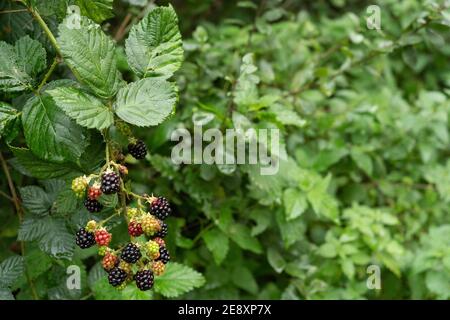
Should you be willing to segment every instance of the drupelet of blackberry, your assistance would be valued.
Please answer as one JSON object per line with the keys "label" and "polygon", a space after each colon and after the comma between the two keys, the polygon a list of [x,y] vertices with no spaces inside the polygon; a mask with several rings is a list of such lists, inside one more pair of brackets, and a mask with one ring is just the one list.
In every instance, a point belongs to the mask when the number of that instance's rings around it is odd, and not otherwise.
{"label": "drupelet of blackberry", "polygon": [[122,251],[121,254],[121,259],[129,263],[136,263],[142,256],[142,255],[139,248],[134,244],[132,243],[128,243]]}
{"label": "drupelet of blackberry", "polygon": [[170,204],[166,198],[160,196],[151,202],[151,208],[150,208],[153,215],[162,220],[166,219],[171,213],[172,211]]}
{"label": "drupelet of blackberry", "polygon": [[118,174],[112,171],[107,171],[102,175],[101,182],[101,189],[103,193],[107,194],[111,194],[119,192],[120,188],[120,178]]}
{"label": "drupelet of blackberry", "polygon": [[168,232],[168,225],[164,222],[161,221],[161,228],[154,236],[154,237],[165,238],[163,237],[167,236]]}
{"label": "drupelet of blackberry", "polygon": [[96,213],[100,212],[103,208],[103,206],[101,203],[94,199],[90,199],[88,198],[84,200],[84,205],[88,211],[92,213]]}
{"label": "drupelet of blackberry", "polygon": [[152,288],[154,283],[154,279],[153,272],[150,270],[141,270],[136,273],[134,277],[137,287],[142,291],[144,291],[148,290]]}
{"label": "drupelet of blackberry", "polygon": [[130,143],[128,146],[128,150],[131,155],[136,159],[144,159],[147,153],[147,148],[144,142],[140,140],[139,140],[135,143]]}
{"label": "drupelet of blackberry", "polygon": [[170,260],[170,256],[169,252],[166,247],[160,247],[160,255],[158,259],[155,261],[161,261],[165,264],[167,264]]}
{"label": "drupelet of blackberry", "polygon": [[77,231],[76,236],[76,243],[80,248],[85,249],[91,247],[96,243],[94,233],[89,232],[84,228],[82,228]]}
{"label": "drupelet of blackberry", "polygon": [[126,280],[127,276],[128,276],[126,272],[118,267],[115,267],[111,269],[108,274],[108,280],[111,285],[115,287],[116,287],[120,285]]}

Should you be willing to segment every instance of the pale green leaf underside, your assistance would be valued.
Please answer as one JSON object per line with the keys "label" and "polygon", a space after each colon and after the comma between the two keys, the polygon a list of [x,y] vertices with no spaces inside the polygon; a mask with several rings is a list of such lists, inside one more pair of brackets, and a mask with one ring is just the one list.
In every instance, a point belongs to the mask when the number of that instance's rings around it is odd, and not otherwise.
{"label": "pale green leaf underside", "polygon": [[172,6],[166,7],[158,7],[153,10],[139,23],[132,28],[129,36],[125,43],[127,58],[130,66],[139,77],[162,77],[167,78],[180,68],[183,58],[183,52],[181,36],[178,26],[178,18]]}
{"label": "pale green leaf underside", "polygon": [[18,117],[19,114],[17,110],[11,107],[7,104],[6,103],[0,102],[0,139],[6,130],[7,132],[8,130],[9,124]]}
{"label": "pale green leaf underside", "polygon": [[187,266],[177,263],[170,262],[167,266],[165,273],[161,276],[155,278],[155,291],[166,297],[175,297],[187,292],[193,289],[201,286],[205,283],[205,279],[201,274]]}
{"label": "pale green leaf underside", "polygon": [[48,92],[54,100],[57,106],[63,110],[68,116],[75,120],[78,124],[88,128],[95,128],[99,130],[105,129],[112,125],[114,119],[113,118],[113,112],[98,99],[91,95],[79,89],[72,87],[59,87]]}
{"label": "pale green leaf underside", "polygon": [[12,256],[0,263],[0,288],[4,288],[9,287],[20,277],[24,270],[24,261],[23,257],[19,256]]}
{"label": "pale green leaf underside", "polygon": [[126,87],[122,88],[118,93],[115,107],[115,111],[120,118],[129,123],[138,126],[154,126],[160,124],[172,111],[176,103],[177,95],[174,86],[166,80],[151,78],[146,78],[130,84]]}
{"label": "pale green leaf underside", "polygon": [[115,95],[122,83],[121,75],[116,66],[116,54],[114,42],[102,31],[100,27],[85,17],[81,17],[80,28],[69,28],[65,21],[59,25],[59,36],[58,41],[64,58],[66,63],[71,66],[85,84],[97,95],[104,98],[109,98]]}
{"label": "pale green leaf underside", "polygon": [[5,42],[0,42],[0,90],[8,92],[20,91],[24,90],[28,88],[32,82],[32,78],[23,70],[19,63],[18,58],[15,53],[14,47],[10,45]]}

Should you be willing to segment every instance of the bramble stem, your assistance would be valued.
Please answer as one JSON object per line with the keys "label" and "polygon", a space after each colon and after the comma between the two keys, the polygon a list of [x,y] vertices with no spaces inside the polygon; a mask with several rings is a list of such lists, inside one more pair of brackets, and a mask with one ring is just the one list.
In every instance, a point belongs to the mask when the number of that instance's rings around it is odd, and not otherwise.
{"label": "bramble stem", "polygon": [[55,57],[52,64],[39,85],[37,89],[37,93],[39,93],[44,85],[45,85],[51,75],[55,69],[58,63],[58,59],[59,58]]}

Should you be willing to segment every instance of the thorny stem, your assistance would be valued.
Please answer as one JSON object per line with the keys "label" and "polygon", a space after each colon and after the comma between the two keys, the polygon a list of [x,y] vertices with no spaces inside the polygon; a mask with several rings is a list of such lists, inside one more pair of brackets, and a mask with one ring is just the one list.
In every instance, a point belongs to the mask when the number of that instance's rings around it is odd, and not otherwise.
{"label": "thorny stem", "polygon": [[[16,211],[19,218],[20,223],[22,223],[24,219],[23,216],[23,209],[20,203],[20,199],[18,198],[17,193],[6,162],[4,158],[2,153],[0,151],[0,161],[7,180],[8,185],[12,196],[11,198],[15,206]],[[34,284],[25,265],[25,274],[31,290],[32,295],[35,300],[39,300]],[[20,241],[21,255],[25,258],[25,243],[22,241]]]}
{"label": "thorny stem", "polygon": [[57,65],[59,62],[57,57],[55,57],[52,64],[39,85],[37,89],[37,93],[39,93],[44,85],[45,85],[51,75],[55,69]]}

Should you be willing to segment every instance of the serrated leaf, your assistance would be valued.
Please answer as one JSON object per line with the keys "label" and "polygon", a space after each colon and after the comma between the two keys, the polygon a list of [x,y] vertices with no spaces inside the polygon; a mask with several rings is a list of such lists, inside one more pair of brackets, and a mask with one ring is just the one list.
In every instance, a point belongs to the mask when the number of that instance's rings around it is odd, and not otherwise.
{"label": "serrated leaf", "polygon": [[371,157],[365,153],[364,153],[356,148],[352,148],[351,152],[351,156],[353,160],[360,169],[364,171],[367,175],[371,176],[372,174],[373,167]]}
{"label": "serrated leaf", "polygon": [[229,240],[227,236],[217,228],[209,230],[203,234],[203,239],[207,247],[211,252],[217,265],[221,264],[227,255],[229,248]]}
{"label": "serrated leaf", "polygon": [[103,98],[109,98],[114,96],[123,82],[116,65],[116,52],[114,42],[107,36],[106,36],[99,26],[91,21],[87,18],[82,16],[80,23],[80,28],[69,27],[66,20],[60,24],[58,42],[65,61],[78,75],[85,84],[97,95]]}
{"label": "serrated leaf", "polygon": [[247,268],[243,266],[238,266],[233,269],[232,276],[231,278],[233,283],[239,288],[255,295],[258,291],[258,286],[256,281],[251,271]]}
{"label": "serrated leaf", "polygon": [[15,48],[5,42],[1,41],[0,44],[0,89],[7,92],[22,91],[27,89],[31,87],[32,79],[23,69],[15,52]]}
{"label": "serrated leaf", "polygon": [[25,105],[22,116],[25,137],[28,145],[33,153],[42,159],[61,162],[66,159],[70,160],[79,158],[86,147],[86,136],[84,130],[65,115],[55,104],[51,97],[47,95],[31,97]]}
{"label": "serrated leaf", "polygon": [[101,22],[114,16],[113,11],[112,13],[113,7],[113,0],[76,0],[76,4],[80,7],[81,14],[88,17],[97,23],[101,23]]}
{"label": "serrated leaf", "polygon": [[48,214],[49,211],[52,205],[52,202],[45,191],[41,188],[37,186],[29,186],[20,188],[20,193],[23,205],[29,212],[35,215],[40,216]]}
{"label": "serrated leaf", "polygon": [[308,206],[306,198],[304,194],[297,189],[289,188],[284,191],[283,196],[283,200],[286,218],[287,221],[292,220],[297,218],[302,215],[302,213],[306,210]]}
{"label": "serrated leaf", "polygon": [[262,247],[260,243],[256,237],[252,237],[249,229],[245,226],[241,224],[236,223],[229,225],[228,232],[228,236],[242,248],[253,252],[258,254],[262,253]]}
{"label": "serrated leaf", "polygon": [[12,256],[0,263],[0,287],[4,288],[9,287],[21,276],[24,271],[24,261],[23,257],[19,256]]}
{"label": "serrated leaf", "polygon": [[33,241],[37,240],[44,235],[47,231],[47,222],[49,222],[50,217],[41,218],[27,217],[20,226],[18,233],[18,241]]}
{"label": "serrated leaf", "polygon": [[31,176],[40,179],[49,179],[62,177],[69,178],[75,177],[84,174],[76,165],[69,163],[56,163],[43,160],[37,157],[27,149],[11,147],[11,148],[16,158],[11,160],[10,162],[16,170],[19,170],[23,174]]}
{"label": "serrated leaf", "polygon": [[28,35],[18,40],[15,44],[15,51],[17,58],[22,70],[31,77],[33,78],[45,69],[47,63],[46,58],[46,52],[44,48],[39,41],[31,39]]}
{"label": "serrated leaf", "polygon": [[297,241],[301,239],[305,230],[306,226],[303,220],[299,218],[293,220],[287,221],[284,214],[282,210],[278,210],[276,214],[276,219],[280,233],[284,243],[285,247],[287,248],[293,244]]}
{"label": "serrated leaf", "polygon": [[160,77],[169,78],[176,71],[180,68],[183,58],[183,52],[181,36],[178,26],[178,19],[173,7],[169,5],[168,7],[158,7],[154,9],[140,22],[131,29],[130,34],[125,44],[128,62],[133,71],[141,78],[150,77]]}
{"label": "serrated leaf", "polygon": [[337,222],[339,218],[339,212],[338,205],[336,199],[329,194],[327,190],[329,183],[331,179],[330,175],[325,178],[318,181],[315,184],[307,194],[307,198],[317,215],[325,217],[335,222]]}
{"label": "serrated leaf", "polygon": [[109,284],[108,280],[106,275],[97,280],[91,287],[94,294],[96,300],[120,300],[121,298],[121,292]]}
{"label": "serrated leaf", "polygon": [[83,90],[72,87],[60,87],[46,92],[51,95],[57,106],[64,111],[67,115],[73,119],[80,125],[89,128],[95,128],[99,130],[105,129],[112,125],[114,120],[112,111],[98,99]]}
{"label": "serrated leaf", "polygon": [[43,235],[39,241],[39,246],[41,250],[47,253],[53,257],[59,259],[66,259],[70,260],[73,254],[75,247],[75,239],[74,235],[67,230],[65,223],[63,219],[51,219],[49,223],[46,224],[47,232]]}
{"label": "serrated leaf", "polygon": [[121,291],[122,297],[122,299],[127,300],[152,300],[153,298],[153,291],[150,290],[146,291],[142,291],[134,285],[129,285]]}
{"label": "serrated leaf", "polygon": [[155,291],[166,297],[173,298],[171,297],[176,297],[191,290],[195,288],[201,287],[205,283],[205,279],[201,274],[187,266],[177,263],[170,262],[172,263],[167,264],[165,273],[162,276],[156,277],[154,287]]}
{"label": "serrated leaf", "polygon": [[164,80],[152,78],[146,78],[130,84],[126,87],[119,90],[115,107],[115,111],[120,118],[129,123],[139,126],[154,126],[160,124],[172,111],[176,102],[177,96],[174,85]]}
{"label": "serrated leaf", "polygon": [[11,130],[13,125],[13,122],[17,119],[20,114],[18,111],[7,104],[3,102],[0,102],[0,138],[4,137],[2,136],[7,136]]}

